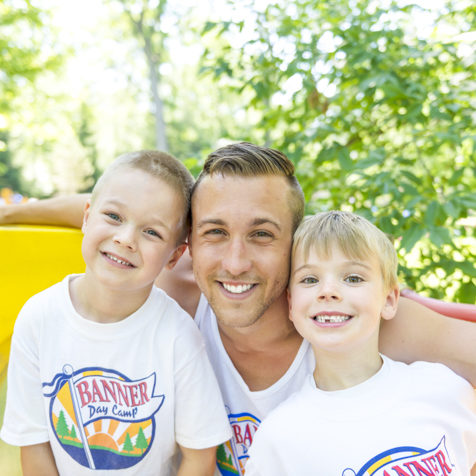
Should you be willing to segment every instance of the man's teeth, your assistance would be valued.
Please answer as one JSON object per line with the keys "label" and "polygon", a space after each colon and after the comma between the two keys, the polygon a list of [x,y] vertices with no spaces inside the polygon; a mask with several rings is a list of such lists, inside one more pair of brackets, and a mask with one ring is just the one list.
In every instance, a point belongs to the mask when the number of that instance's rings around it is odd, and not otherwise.
{"label": "man's teeth", "polygon": [[245,292],[249,290],[253,287],[253,284],[229,285],[231,284],[222,283],[224,288],[229,292],[236,294],[244,293]]}
{"label": "man's teeth", "polygon": [[106,252],[106,256],[110,259],[118,263],[123,265],[132,266],[132,264],[126,261],[120,259],[114,256],[107,253]]}
{"label": "man's teeth", "polygon": [[313,317],[313,319],[320,323],[338,323],[343,322],[349,319],[350,319],[351,316],[345,315],[317,315]]}

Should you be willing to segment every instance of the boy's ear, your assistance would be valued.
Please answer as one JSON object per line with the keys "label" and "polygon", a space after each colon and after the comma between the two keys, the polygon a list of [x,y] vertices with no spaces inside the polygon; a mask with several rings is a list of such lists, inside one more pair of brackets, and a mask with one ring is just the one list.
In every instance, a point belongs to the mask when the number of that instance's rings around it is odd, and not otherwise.
{"label": "boy's ear", "polygon": [[389,290],[387,294],[383,308],[381,312],[381,317],[386,320],[392,319],[396,314],[399,296],[399,289],[400,288],[396,287]]}
{"label": "boy's ear", "polygon": [[188,244],[184,243],[180,245],[173,251],[171,256],[168,262],[166,263],[165,268],[170,270],[174,267],[187,248],[187,245]]}
{"label": "boy's ear", "polygon": [[83,220],[81,229],[84,234],[85,230],[85,229],[87,221],[89,217],[90,209],[91,205],[91,201],[92,200],[88,199],[85,205],[84,209]]}
{"label": "boy's ear", "polygon": [[292,316],[292,312],[291,295],[289,290],[289,286],[286,290],[287,299],[288,303],[288,316],[291,321],[293,321]]}
{"label": "boy's ear", "polygon": [[192,258],[192,252],[191,239],[192,231],[190,226],[190,228],[187,236],[187,240],[189,252],[189,253]]}

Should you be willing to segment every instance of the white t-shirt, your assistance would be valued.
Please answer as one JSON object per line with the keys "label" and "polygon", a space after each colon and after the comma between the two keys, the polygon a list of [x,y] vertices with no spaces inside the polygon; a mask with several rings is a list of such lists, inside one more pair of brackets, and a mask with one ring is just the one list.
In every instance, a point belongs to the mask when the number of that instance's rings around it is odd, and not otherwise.
{"label": "white t-shirt", "polygon": [[409,365],[384,358],[384,364],[379,372],[367,381],[346,390],[329,392],[317,389],[311,375],[302,389],[277,408],[265,419],[255,437],[246,471],[246,476],[469,476],[471,468],[476,460],[476,421],[475,394],[470,384],[441,364],[419,362]]}
{"label": "white t-shirt", "polygon": [[195,320],[205,340],[207,351],[220,386],[229,420],[233,430],[233,438],[219,447],[217,454],[217,462],[218,468],[222,475],[227,476],[233,474],[244,475],[244,466],[248,458],[248,450],[253,440],[254,435],[263,418],[273,409],[303,385],[307,376],[313,372],[315,365],[315,361],[311,346],[304,340],[294,361],[284,376],[267,389],[259,391],[251,391],[234,366],[224,347],[219,334],[215,314],[202,294],[196,314]]}
{"label": "white t-shirt", "polygon": [[74,309],[69,294],[69,282],[73,277],[68,278],[31,298],[21,311],[15,325],[8,374],[8,389],[6,411],[1,436],[7,443],[22,446],[50,441],[59,472],[63,475],[167,475],[175,473],[179,451],[176,443],[188,448],[200,449],[217,445],[229,439],[231,434],[222,399],[199,332],[190,316],[162,291],[155,287],[142,307],[124,320],[108,325],[83,319]]}

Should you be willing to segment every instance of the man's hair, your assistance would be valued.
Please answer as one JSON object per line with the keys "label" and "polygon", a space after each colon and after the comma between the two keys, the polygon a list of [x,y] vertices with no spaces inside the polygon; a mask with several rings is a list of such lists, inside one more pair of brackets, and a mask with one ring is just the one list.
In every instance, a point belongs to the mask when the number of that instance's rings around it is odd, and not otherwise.
{"label": "man's hair", "polygon": [[216,174],[228,176],[251,177],[269,175],[281,176],[285,177],[289,185],[289,205],[293,221],[293,231],[297,228],[304,214],[304,195],[300,185],[294,174],[295,170],[293,163],[280,151],[273,149],[259,146],[245,142],[225,146],[211,153],[205,161],[203,168],[196,181],[192,193],[196,190],[198,185],[204,177]]}
{"label": "man's hair", "polygon": [[361,216],[349,212],[339,211],[330,211],[316,214],[305,218],[294,234],[292,253],[293,261],[297,251],[302,252],[305,259],[307,259],[311,250],[322,256],[329,257],[332,251],[333,246],[337,246],[346,256],[352,259],[364,259],[374,255],[378,260],[381,270],[385,288],[390,290],[398,284],[397,271],[398,264],[396,251],[389,237],[369,221]]}
{"label": "man's hair", "polygon": [[140,170],[154,177],[162,180],[174,189],[182,199],[183,203],[183,210],[182,223],[183,231],[179,238],[179,242],[183,241],[186,237],[190,226],[190,202],[191,194],[194,182],[194,178],[185,166],[177,159],[171,155],[161,151],[147,150],[143,150],[123,154],[115,159],[106,169],[96,183],[93,189],[91,199],[93,204],[104,183],[120,169],[127,167]]}

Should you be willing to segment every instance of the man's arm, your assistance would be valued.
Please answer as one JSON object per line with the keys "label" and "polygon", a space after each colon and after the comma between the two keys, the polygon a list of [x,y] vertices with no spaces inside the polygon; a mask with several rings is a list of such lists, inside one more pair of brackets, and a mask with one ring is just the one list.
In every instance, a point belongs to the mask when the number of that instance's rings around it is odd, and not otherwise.
{"label": "man's arm", "polygon": [[32,224],[51,225],[66,226],[80,228],[82,223],[84,209],[86,202],[90,195],[88,194],[76,194],[76,195],[56,197],[49,199],[28,202],[23,204],[7,205],[0,206],[0,224]]}
{"label": "man's arm", "polygon": [[49,441],[44,443],[21,447],[21,464],[23,472],[23,476],[55,476],[59,475],[56,465]]}
{"label": "man's arm", "polygon": [[382,353],[390,357],[407,363],[420,360],[443,363],[460,375],[465,378],[476,387],[476,324],[474,323],[444,316],[412,300],[405,298],[400,298],[397,313],[394,319],[382,321],[380,337],[380,346]]}
{"label": "man's arm", "polygon": [[178,472],[177,471],[177,476],[213,476],[215,470],[216,460],[216,447],[201,449],[190,449],[179,445],[182,454],[182,458]]}

